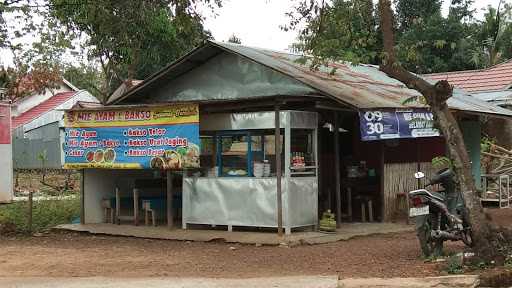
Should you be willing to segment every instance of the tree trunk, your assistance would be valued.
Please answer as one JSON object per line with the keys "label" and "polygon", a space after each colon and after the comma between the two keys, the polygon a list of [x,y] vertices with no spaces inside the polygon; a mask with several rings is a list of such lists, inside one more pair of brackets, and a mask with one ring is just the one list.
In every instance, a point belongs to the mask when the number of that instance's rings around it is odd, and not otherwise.
{"label": "tree trunk", "polygon": [[446,80],[442,80],[433,85],[406,70],[396,62],[394,47],[393,15],[390,0],[379,0],[380,15],[385,57],[380,69],[391,77],[396,79],[407,85],[410,88],[419,91],[424,97],[434,115],[434,120],[436,125],[440,130],[445,138],[448,149],[448,155],[453,163],[454,169],[457,176],[458,184],[462,192],[469,215],[469,221],[473,231],[474,249],[478,256],[487,261],[494,260],[499,252],[490,245],[494,236],[479,200],[473,177],[471,171],[470,161],[461,131],[454,117],[446,104],[446,100],[452,96],[453,87]]}

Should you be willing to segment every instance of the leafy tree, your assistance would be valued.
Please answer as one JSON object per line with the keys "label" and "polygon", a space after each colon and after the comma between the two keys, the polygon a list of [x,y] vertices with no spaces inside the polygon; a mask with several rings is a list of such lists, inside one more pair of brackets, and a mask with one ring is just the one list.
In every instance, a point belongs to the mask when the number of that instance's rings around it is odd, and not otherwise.
{"label": "leafy tree", "polygon": [[[304,1],[291,12],[286,14],[290,17],[290,24],[283,27],[284,30],[295,29],[299,29],[298,43],[294,44],[292,48],[305,53],[325,58],[355,62],[376,63],[378,62],[377,52],[380,45],[379,35],[377,29],[375,8],[371,0],[335,0],[330,4],[326,4],[320,9],[315,0]],[[304,21],[305,28],[300,28]]]}
{"label": "leafy tree", "polygon": [[[417,73],[429,73],[471,69],[479,68],[482,56],[479,40],[476,36],[480,26],[472,17],[474,12],[471,8],[473,0],[451,0],[449,16],[443,17],[441,13],[441,0],[396,0],[395,4],[397,8],[396,19],[393,24],[396,31],[397,59],[402,64],[410,71]],[[374,64],[379,64],[381,59],[379,52],[382,45],[382,35],[380,30],[378,9],[370,1],[362,0],[335,0],[330,3],[319,4],[316,0],[304,0],[288,14],[291,22],[283,29],[297,29],[299,33],[298,42],[292,47],[296,50],[319,57],[354,62],[362,62]]]}
{"label": "leafy tree", "polygon": [[512,58],[512,6],[501,1],[496,9],[490,6],[487,7],[487,10],[484,16],[484,20],[481,24],[477,37],[480,48],[480,55],[478,55],[483,62],[482,65],[488,67],[496,64],[506,59]]}
{"label": "leafy tree", "polygon": [[202,18],[195,8],[200,2],[209,5],[212,9],[221,5],[220,0],[158,0],[154,1],[144,0],[121,1],[115,0],[99,0],[92,2],[86,2],[79,0],[49,0],[51,15],[70,31],[77,34],[83,34],[86,39],[90,59],[98,59],[102,69],[106,83],[103,94],[107,95],[126,79],[142,79],[153,73],[191,49],[211,35],[203,29]]}
{"label": "leafy tree", "polygon": [[476,32],[474,25],[462,23],[458,17],[451,16],[444,18],[439,14],[435,14],[427,18],[423,19],[411,24],[407,30],[404,30],[397,40],[397,57],[404,67],[410,71],[423,74],[428,73],[473,69],[476,65],[471,61],[472,51],[477,44],[476,39],[470,35]]}
{"label": "leafy tree", "polygon": [[0,99],[1,100],[9,100],[13,101],[25,97],[34,93],[39,93],[47,89],[51,89],[56,88],[61,79],[59,68],[45,65],[36,65],[31,68],[24,64],[19,64],[14,68],[8,68],[6,69],[2,67],[0,71],[0,87],[5,89],[4,99]]}
{"label": "leafy tree", "polygon": [[[382,31],[382,46],[380,50],[382,57],[379,69],[389,76],[400,81],[409,87],[420,92],[434,114],[434,120],[436,125],[441,131],[446,140],[448,153],[452,163],[460,190],[464,197],[466,206],[469,213],[469,221],[473,231],[473,241],[475,251],[479,257],[489,262],[494,261],[499,264],[499,259],[504,259],[508,252],[504,248],[511,244],[505,242],[511,240],[509,231],[505,240],[502,233],[491,227],[489,222],[485,216],[480,202],[472,175],[470,161],[460,129],[446,102],[452,96],[453,88],[445,79],[432,84],[405,69],[397,57],[397,46],[395,42],[395,22],[390,0],[379,0],[378,10],[379,8],[380,31]],[[297,25],[296,19],[306,19],[307,23],[320,19],[325,6],[320,5],[308,0],[303,0],[298,7],[302,9],[301,17],[292,19],[292,25]],[[344,35],[337,35],[341,40]],[[339,25],[346,25],[342,21]]]}
{"label": "leafy tree", "polygon": [[228,40],[228,42],[237,44],[241,44],[242,43],[241,39],[234,34],[232,34]]}
{"label": "leafy tree", "polygon": [[102,86],[105,82],[102,77],[103,75],[100,70],[96,65],[92,64],[80,64],[78,65],[66,64],[61,67],[61,73],[64,78],[69,81],[75,86],[80,89],[86,90],[89,92],[99,100],[103,100],[103,90]]}
{"label": "leafy tree", "polygon": [[447,144],[448,155],[452,161],[454,170],[457,176],[458,187],[463,195],[466,208],[469,213],[469,220],[473,233],[473,247],[478,257],[488,263],[503,264],[503,259],[508,256],[507,248],[510,244],[510,232],[497,230],[491,226],[484,213],[472,175],[470,161],[461,131],[446,102],[453,94],[453,86],[445,79],[432,84],[405,69],[397,60],[395,51],[393,17],[390,0],[378,0],[381,14],[381,25],[383,33],[383,47],[386,57],[380,66],[381,70],[391,77],[401,81],[409,87],[416,90],[422,94],[434,115],[434,121],[441,131]]}
{"label": "leafy tree", "polygon": [[441,8],[442,0],[395,0],[396,10],[396,15],[395,19],[397,23],[396,23],[399,33],[407,30],[421,22],[423,22],[429,18],[435,16],[441,16]]}

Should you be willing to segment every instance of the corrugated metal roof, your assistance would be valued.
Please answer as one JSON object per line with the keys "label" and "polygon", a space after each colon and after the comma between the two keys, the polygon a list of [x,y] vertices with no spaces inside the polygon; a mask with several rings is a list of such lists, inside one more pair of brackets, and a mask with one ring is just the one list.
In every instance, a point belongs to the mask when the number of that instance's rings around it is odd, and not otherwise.
{"label": "corrugated metal roof", "polygon": [[448,80],[451,84],[468,92],[473,92],[494,91],[508,89],[512,84],[512,60],[507,61],[485,69],[462,71],[458,71],[443,73],[428,74],[424,76],[430,79],[438,81],[439,80]]}
{"label": "corrugated metal roof", "polygon": [[[301,64],[297,61],[303,56],[263,49],[248,47],[236,44],[208,41],[203,46],[196,49],[189,54],[150,77],[138,86],[126,93],[120,100],[133,95],[141,94],[155,86],[158,81],[168,81],[167,75],[179,76],[178,71],[189,71],[191,65],[201,65],[204,61],[194,61],[195,57],[200,58],[204,53],[214,57],[223,51],[234,53],[289,76],[333,99],[357,109],[394,108],[425,107],[419,103],[404,105],[404,100],[421,94],[417,91],[406,87],[403,83],[388,76],[376,66],[370,65],[352,65],[348,63],[330,63],[313,72],[308,65]],[[512,116],[512,111],[507,110],[474,98],[458,90],[448,102],[448,106],[452,109],[479,113],[496,114],[506,116]],[[187,70],[179,66],[186,66]]]}
{"label": "corrugated metal roof", "polygon": [[15,129],[37,118],[43,114],[55,108],[73,97],[78,92],[74,91],[69,91],[71,92],[66,92],[58,93],[43,102],[23,113],[17,116],[12,118],[12,129]]}
{"label": "corrugated metal roof", "polygon": [[479,92],[480,93],[471,93],[472,96],[480,100],[492,103],[496,105],[502,106],[503,105],[511,105],[512,103],[512,90],[505,90],[503,91]]}

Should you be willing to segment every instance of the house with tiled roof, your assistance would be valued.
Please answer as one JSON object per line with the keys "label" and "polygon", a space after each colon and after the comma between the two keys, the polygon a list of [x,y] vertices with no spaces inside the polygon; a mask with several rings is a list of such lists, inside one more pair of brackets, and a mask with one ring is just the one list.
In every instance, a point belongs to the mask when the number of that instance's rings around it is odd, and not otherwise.
{"label": "house with tiled roof", "polygon": [[[14,102],[12,105],[12,113],[13,157],[14,167],[25,169],[50,168],[61,168],[62,162],[62,139],[64,138],[63,119],[63,110],[71,108],[78,102],[87,102],[100,103],[95,97],[85,90],[80,90],[64,79],[54,89],[47,89],[40,93],[36,93]],[[47,159],[42,164],[41,156]]]}
{"label": "house with tiled roof", "polygon": [[[512,59],[505,62],[483,69],[430,74],[424,76],[434,81],[447,80],[457,88],[463,89],[477,99],[485,101],[512,110]],[[484,131],[491,137],[495,138],[501,145],[512,148],[512,121],[503,119],[494,119],[486,122],[484,126]]]}
{"label": "house with tiled roof", "polygon": [[482,100],[502,106],[507,106],[512,105],[512,59],[488,68],[476,70],[458,71],[451,72],[430,74],[424,75],[428,78],[435,81],[442,80],[447,80],[456,87],[464,90],[474,96]]}

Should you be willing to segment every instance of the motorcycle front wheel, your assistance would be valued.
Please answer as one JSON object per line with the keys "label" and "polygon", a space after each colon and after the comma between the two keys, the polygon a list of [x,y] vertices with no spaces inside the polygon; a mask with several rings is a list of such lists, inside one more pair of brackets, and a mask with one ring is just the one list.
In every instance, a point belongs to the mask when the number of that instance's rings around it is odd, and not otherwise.
{"label": "motorcycle front wheel", "polygon": [[434,223],[433,224],[432,218],[438,218],[434,215],[431,214],[427,215],[418,216],[415,218],[416,226],[416,231],[420,246],[424,257],[426,258],[442,256],[443,252],[443,241],[438,239],[433,239],[431,235],[432,228]]}

